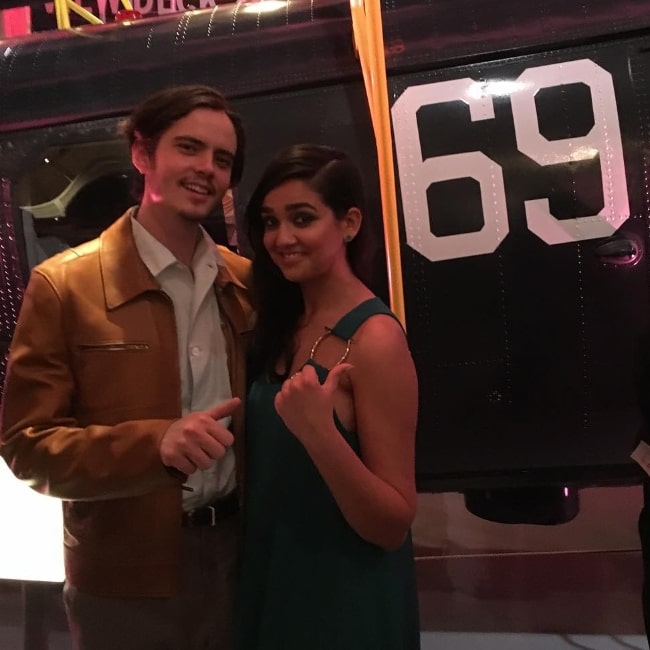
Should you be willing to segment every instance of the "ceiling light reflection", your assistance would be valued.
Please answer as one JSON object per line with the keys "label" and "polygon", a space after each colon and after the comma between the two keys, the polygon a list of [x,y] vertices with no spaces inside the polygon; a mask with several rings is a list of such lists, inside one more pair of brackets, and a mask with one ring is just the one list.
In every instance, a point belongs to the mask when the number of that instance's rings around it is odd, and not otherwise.
{"label": "ceiling light reflection", "polygon": [[525,89],[528,84],[519,81],[500,79],[502,80],[494,80],[477,82],[471,85],[468,94],[471,98],[479,99],[488,96],[508,96]]}
{"label": "ceiling light reflection", "polygon": [[255,2],[242,2],[243,7],[241,11],[248,13],[253,13],[257,14],[262,13],[269,13],[283,9],[287,6],[287,0],[260,0]]}

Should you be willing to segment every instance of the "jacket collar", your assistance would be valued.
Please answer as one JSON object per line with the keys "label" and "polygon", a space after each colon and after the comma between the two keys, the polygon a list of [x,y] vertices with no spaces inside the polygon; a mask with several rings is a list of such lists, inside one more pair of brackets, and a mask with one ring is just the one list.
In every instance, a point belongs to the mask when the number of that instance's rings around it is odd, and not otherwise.
{"label": "jacket collar", "polygon": [[225,288],[228,284],[233,284],[242,289],[246,290],[247,288],[240,280],[233,275],[227,265],[223,264],[224,265],[219,264],[219,272],[216,277],[215,284],[218,288]]}
{"label": "jacket collar", "polygon": [[[138,253],[133,235],[130,219],[135,208],[131,208],[100,235],[99,254],[101,271],[107,309],[112,310],[128,302],[134,298],[148,291],[158,291],[160,287],[143,262]],[[226,265],[219,265],[219,270],[215,284],[219,288],[225,288],[228,284],[233,284],[243,289],[247,289],[231,272]]]}

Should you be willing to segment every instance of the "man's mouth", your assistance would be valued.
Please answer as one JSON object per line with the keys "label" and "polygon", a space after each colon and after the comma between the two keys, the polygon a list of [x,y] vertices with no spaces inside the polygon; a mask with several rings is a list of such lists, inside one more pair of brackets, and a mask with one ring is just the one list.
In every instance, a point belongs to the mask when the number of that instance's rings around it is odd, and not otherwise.
{"label": "man's mouth", "polygon": [[192,192],[206,196],[214,194],[214,191],[212,187],[208,185],[192,182],[181,182],[182,187]]}

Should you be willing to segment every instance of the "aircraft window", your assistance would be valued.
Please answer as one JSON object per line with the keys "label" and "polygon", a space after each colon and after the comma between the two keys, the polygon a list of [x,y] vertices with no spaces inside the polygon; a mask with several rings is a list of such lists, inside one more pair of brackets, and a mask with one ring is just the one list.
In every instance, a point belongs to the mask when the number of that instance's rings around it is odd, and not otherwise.
{"label": "aircraft window", "polygon": [[127,149],[122,141],[116,140],[50,147],[44,151],[38,163],[19,181],[16,192],[16,201],[21,208],[28,261],[30,266],[70,246],[74,246],[95,237],[135,202],[131,194],[131,164]]}

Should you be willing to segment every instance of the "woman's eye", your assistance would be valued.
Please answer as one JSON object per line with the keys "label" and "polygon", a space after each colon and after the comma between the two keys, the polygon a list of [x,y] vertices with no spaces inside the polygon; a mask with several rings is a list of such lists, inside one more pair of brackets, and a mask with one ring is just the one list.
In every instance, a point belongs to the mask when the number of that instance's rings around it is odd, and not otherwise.
{"label": "woman's eye", "polygon": [[306,226],[314,220],[314,216],[309,213],[299,213],[294,218],[294,223],[299,226]]}
{"label": "woman's eye", "polygon": [[262,217],[262,224],[265,230],[269,230],[273,228],[274,227],[276,222],[274,218],[270,217]]}

